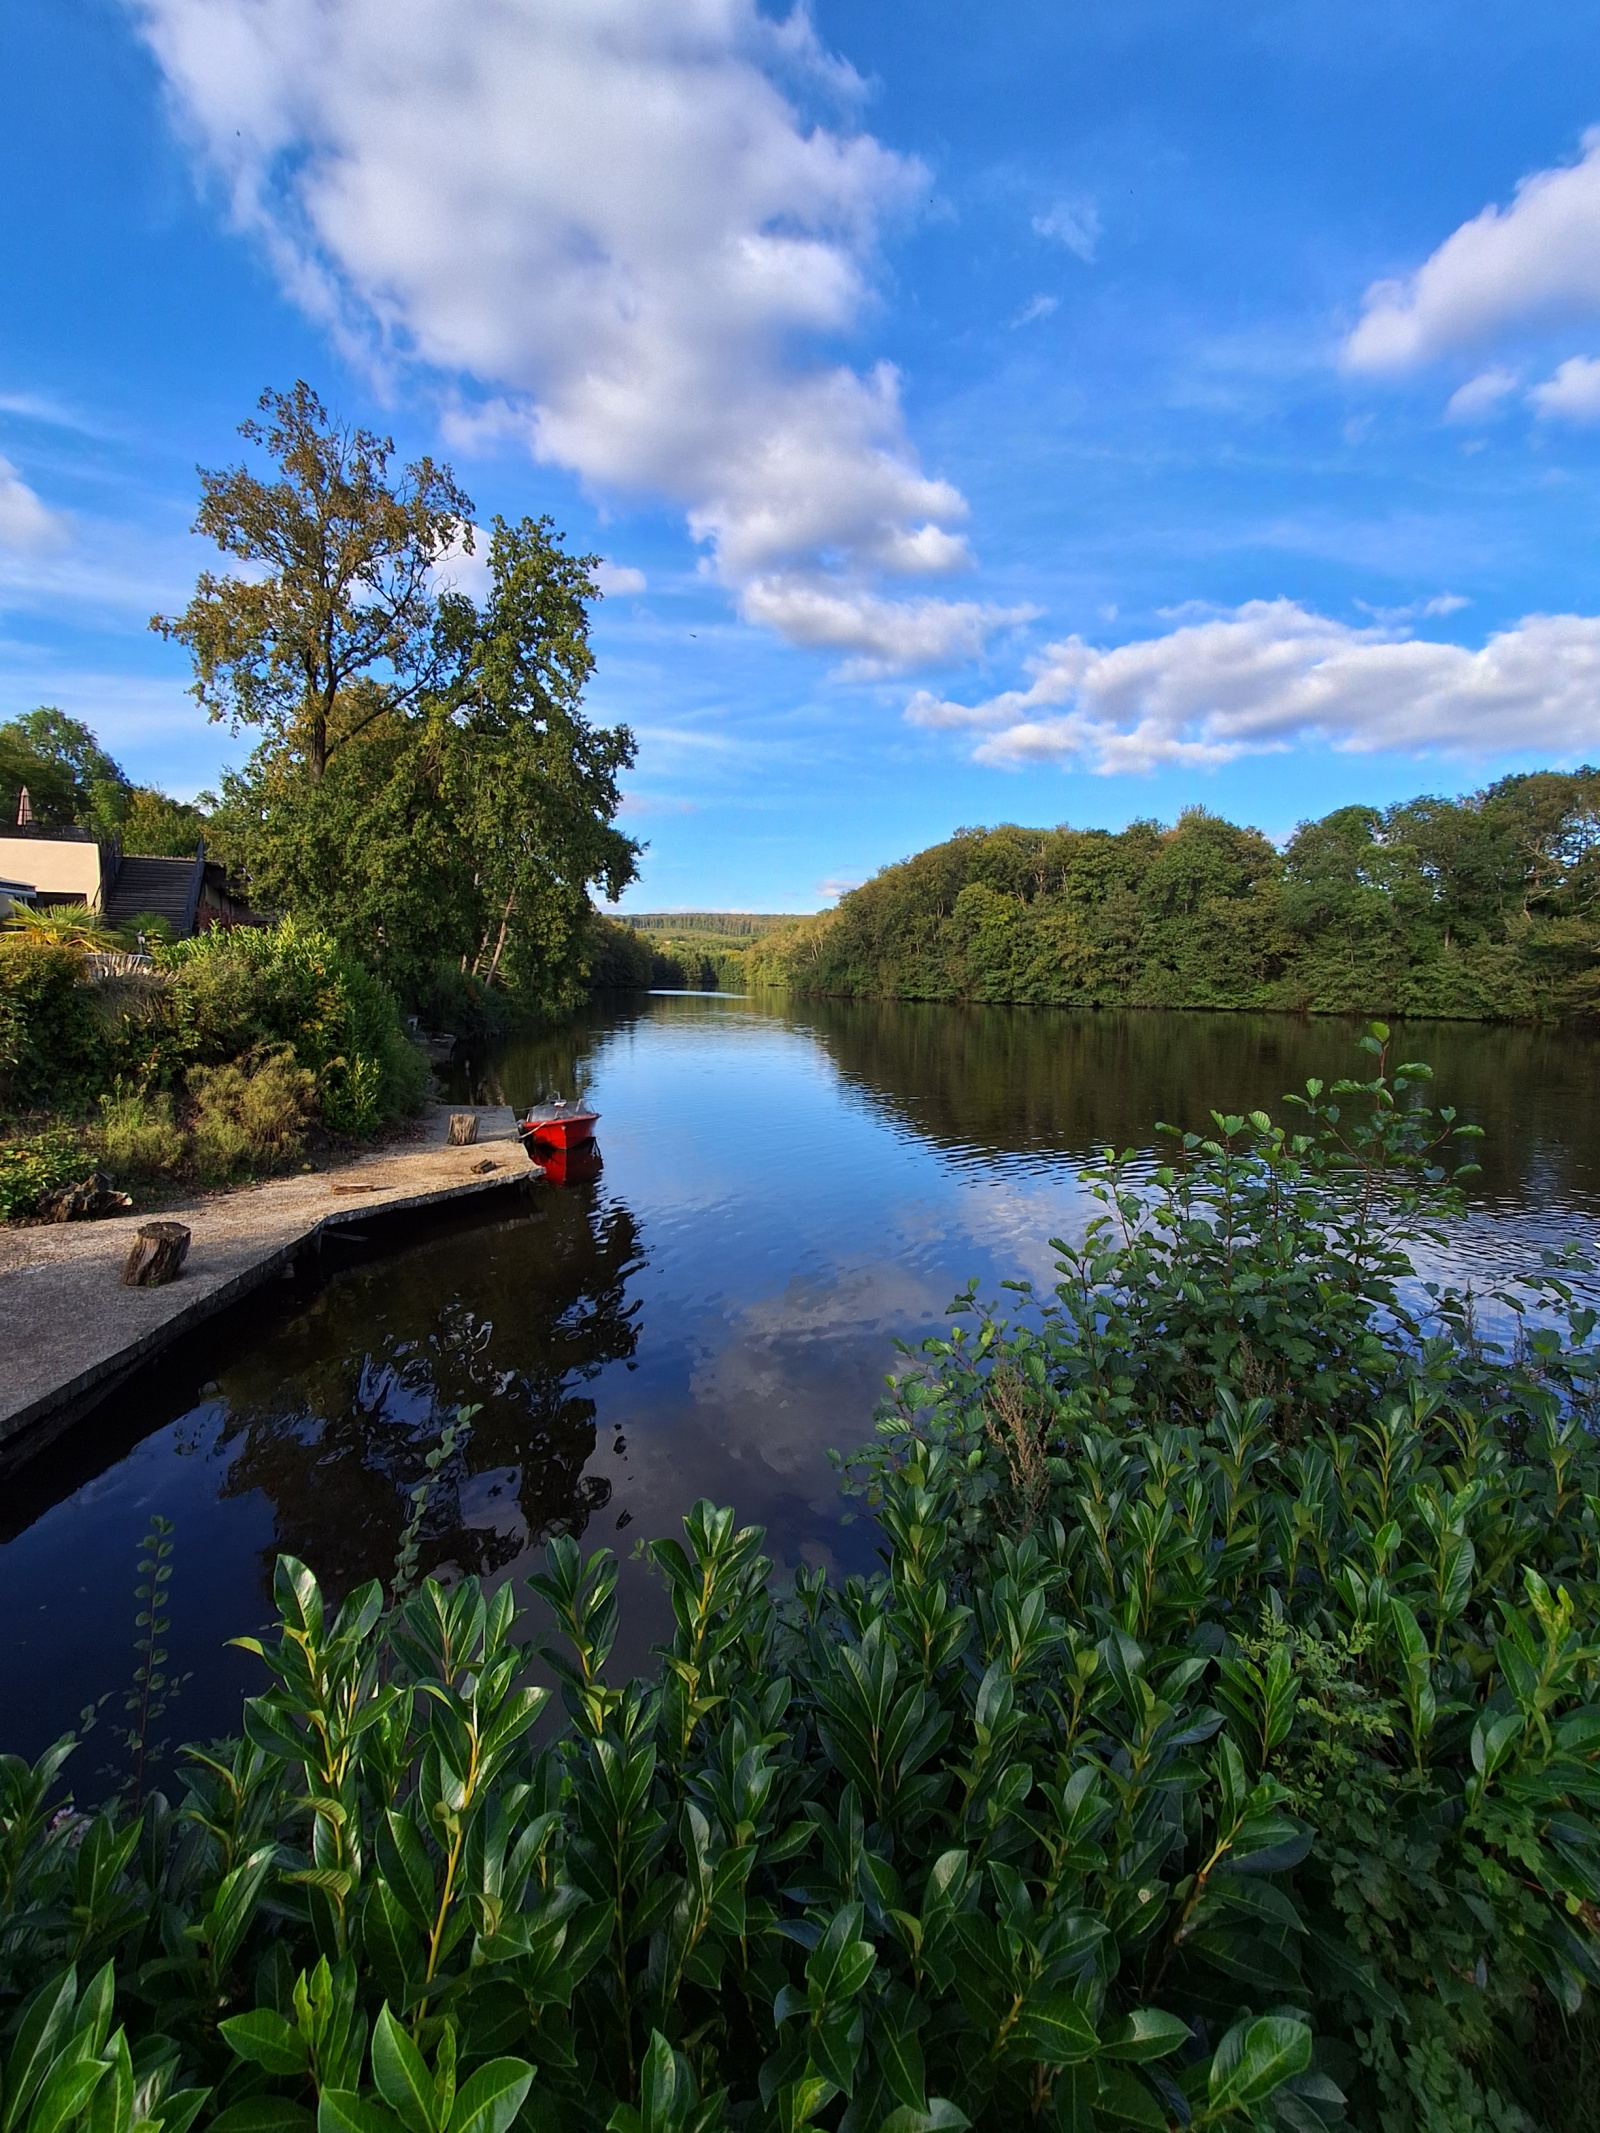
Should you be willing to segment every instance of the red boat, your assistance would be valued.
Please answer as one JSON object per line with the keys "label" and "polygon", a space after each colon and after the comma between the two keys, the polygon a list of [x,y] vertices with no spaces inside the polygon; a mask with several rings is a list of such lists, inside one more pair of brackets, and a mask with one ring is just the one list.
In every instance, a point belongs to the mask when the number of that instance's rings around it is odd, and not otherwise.
{"label": "red boat", "polygon": [[592,1140],[599,1114],[579,1103],[559,1102],[533,1107],[517,1125],[518,1135],[531,1159],[538,1159],[541,1152],[571,1149]]}

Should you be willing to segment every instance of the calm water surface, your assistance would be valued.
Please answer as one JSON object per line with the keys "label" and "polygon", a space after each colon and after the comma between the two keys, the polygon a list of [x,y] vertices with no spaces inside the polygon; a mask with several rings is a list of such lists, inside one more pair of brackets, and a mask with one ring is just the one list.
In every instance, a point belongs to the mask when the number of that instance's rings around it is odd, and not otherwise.
{"label": "calm water surface", "polygon": [[[668,1530],[705,1493],[765,1526],[776,1563],[862,1564],[871,1534],[845,1521],[826,1451],[864,1440],[896,1342],[934,1331],[967,1278],[1049,1277],[1049,1235],[1079,1232],[1086,1214],[1076,1169],[1097,1145],[1149,1148],[1155,1120],[1201,1125],[1210,1106],[1277,1108],[1283,1090],[1351,1070],[1353,1029],[1286,1019],[842,1004],[785,1007],[716,996],[666,994],[589,1016],[575,1028],[460,1068],[456,1094],[526,1102],[581,1091],[602,1111],[603,1175],[590,1186],[550,1189],[351,1251],[254,1299],[150,1368],[0,1491],[0,1748],[33,1752],[131,1671],[134,1563],[152,1512],[176,1522],[172,1665],[193,1674],[169,1722],[188,1738],[229,1728],[258,1670],[223,1641],[262,1623],[277,1551],[300,1554],[335,1592],[388,1570],[424,1456],[459,1403],[478,1404],[469,1439],[440,1474],[427,1510],[422,1564],[521,1577],[551,1532],[570,1530],[624,1558],[622,1666],[642,1665],[665,1609],[634,1544]],[[1450,1242],[1450,1270],[1481,1280],[1536,1258],[1539,1244],[1590,1238],[1600,1195],[1594,1039],[1568,1034],[1421,1025],[1399,1034],[1403,1053],[1434,1064],[1440,1093],[1489,1132],[1473,1208]]]}

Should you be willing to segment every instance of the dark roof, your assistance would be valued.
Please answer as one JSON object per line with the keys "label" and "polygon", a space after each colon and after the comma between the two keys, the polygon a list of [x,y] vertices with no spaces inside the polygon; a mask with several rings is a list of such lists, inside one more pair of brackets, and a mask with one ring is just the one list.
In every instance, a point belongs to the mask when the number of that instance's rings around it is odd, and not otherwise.
{"label": "dark roof", "polygon": [[0,838],[45,842],[95,842],[94,833],[80,827],[44,828],[35,824],[25,826],[0,825]]}
{"label": "dark roof", "polygon": [[103,909],[109,925],[119,926],[144,913],[166,918],[176,936],[183,937],[192,929],[199,888],[199,872],[196,857],[182,858],[123,856]]}

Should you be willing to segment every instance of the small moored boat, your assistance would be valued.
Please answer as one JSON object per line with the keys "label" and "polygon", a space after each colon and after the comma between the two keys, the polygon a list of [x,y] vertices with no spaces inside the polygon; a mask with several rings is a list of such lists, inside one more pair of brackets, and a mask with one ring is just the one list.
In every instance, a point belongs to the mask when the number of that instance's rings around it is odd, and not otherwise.
{"label": "small moored boat", "polygon": [[536,1150],[564,1150],[592,1141],[599,1114],[580,1103],[563,1101],[532,1107],[517,1126],[518,1135],[530,1157],[534,1157]]}

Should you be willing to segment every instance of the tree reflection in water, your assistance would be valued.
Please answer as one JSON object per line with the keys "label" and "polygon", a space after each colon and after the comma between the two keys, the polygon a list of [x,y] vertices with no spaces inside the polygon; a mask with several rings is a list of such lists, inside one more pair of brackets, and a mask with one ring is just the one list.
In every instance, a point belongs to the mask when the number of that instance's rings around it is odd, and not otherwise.
{"label": "tree reflection in water", "polygon": [[414,1487],[428,1476],[424,1460],[459,1406],[480,1409],[432,1480],[421,1532],[420,1567],[490,1574],[557,1531],[579,1534],[612,1493],[609,1479],[583,1472],[596,1447],[595,1402],[580,1389],[607,1365],[632,1358],[639,1334],[627,1279],[641,1262],[637,1227],[626,1209],[576,1191],[543,1194],[532,1217],[440,1239],[334,1279],[272,1345],[248,1354],[217,1380],[226,1412],[216,1448],[229,1463],[219,1494],[236,1498],[258,1490],[274,1509],[274,1539],[263,1555],[265,1576],[280,1549],[313,1563],[326,1586],[340,1594],[369,1577],[389,1578]]}

